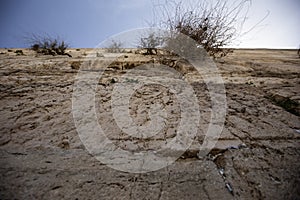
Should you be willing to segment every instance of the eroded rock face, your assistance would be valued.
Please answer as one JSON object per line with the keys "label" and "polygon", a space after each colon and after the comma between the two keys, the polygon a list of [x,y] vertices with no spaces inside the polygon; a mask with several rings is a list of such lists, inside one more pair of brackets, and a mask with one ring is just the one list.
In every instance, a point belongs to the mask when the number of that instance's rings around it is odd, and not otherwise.
{"label": "eroded rock face", "polygon": [[[73,85],[80,65],[84,60],[81,54],[89,50],[71,51],[73,58],[45,56],[35,57],[23,49],[25,55],[17,56],[13,53],[0,54],[0,98],[0,127],[0,199],[115,199],[268,199],[300,199],[299,189],[300,159],[300,117],[279,105],[278,101],[289,99],[299,104],[300,85],[299,81],[300,63],[296,53],[292,51],[271,51],[238,50],[217,64],[225,83],[227,102],[227,114],[224,129],[215,147],[204,157],[198,158],[199,147],[203,142],[211,116],[211,101],[206,85],[200,75],[191,69],[186,70],[184,61],[177,64],[170,58],[164,60],[164,65],[169,65],[183,74],[172,81],[187,80],[193,87],[198,100],[201,118],[198,131],[190,148],[173,164],[157,171],[140,174],[134,174],[117,171],[101,163],[87,151],[77,132],[73,119],[72,106]],[[105,71],[97,84],[96,97],[96,110],[99,121],[111,141],[122,149],[133,152],[144,151],[155,151],[163,146],[176,136],[180,115],[180,107],[175,95],[169,89],[153,84],[137,89],[131,98],[129,112],[135,124],[142,126],[148,124],[151,118],[151,105],[158,104],[167,114],[165,128],[158,134],[145,140],[125,134],[116,124],[111,108],[112,91],[117,83],[136,84],[137,78],[121,79],[122,75],[139,65],[147,63],[158,63],[160,59],[129,53],[115,62]],[[103,52],[104,56],[94,68],[85,68],[96,73],[106,61],[107,57]],[[161,71],[166,80],[168,76]]]}

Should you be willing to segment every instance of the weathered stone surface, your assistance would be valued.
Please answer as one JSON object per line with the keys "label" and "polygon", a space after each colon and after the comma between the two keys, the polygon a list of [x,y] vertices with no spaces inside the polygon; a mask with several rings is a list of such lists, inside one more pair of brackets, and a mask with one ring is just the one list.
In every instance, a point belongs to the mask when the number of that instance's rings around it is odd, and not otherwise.
{"label": "weathered stone surface", "polygon": [[[30,51],[23,50],[25,56],[17,56],[13,53],[0,55],[0,191],[0,199],[174,199],[299,199],[300,149],[300,117],[283,107],[277,101],[287,98],[296,102],[299,98],[300,84],[299,80],[300,68],[300,61],[295,51],[238,50],[217,64],[225,83],[227,100],[227,115],[223,131],[214,148],[207,156],[199,158],[198,151],[205,137],[211,115],[211,100],[206,86],[201,77],[193,70],[184,71],[184,77],[176,76],[176,80],[185,80],[190,82],[198,99],[200,114],[199,129],[190,148],[173,164],[160,170],[143,174],[131,174],[112,169],[98,161],[87,151],[76,130],[72,113],[72,100],[73,84],[77,74],[78,64],[84,60],[82,54],[91,51],[87,49],[81,51],[71,50],[72,58],[46,56],[34,57]],[[149,110],[153,104],[159,104],[166,113],[166,125],[160,133],[148,139],[135,138],[122,132],[115,122],[111,107],[111,90],[122,80],[121,76],[135,65],[160,60],[149,57],[128,53],[126,59],[122,57],[103,73],[103,78],[99,80],[95,96],[97,117],[108,137],[118,146],[133,152],[150,150],[154,151],[163,147],[176,136],[180,115],[180,106],[178,100],[168,89],[157,85],[141,88],[135,92],[130,101],[130,113],[135,123],[143,126],[149,123],[150,115]],[[102,70],[104,64],[112,59],[103,52],[104,58],[91,68],[87,65],[81,69],[98,72]],[[132,85],[137,84],[137,78],[132,77],[122,81]],[[232,186],[234,197],[225,186],[227,182]],[[166,81],[170,77],[166,72],[160,71]],[[277,97],[275,102],[268,97]],[[180,69],[185,69],[181,62]]]}

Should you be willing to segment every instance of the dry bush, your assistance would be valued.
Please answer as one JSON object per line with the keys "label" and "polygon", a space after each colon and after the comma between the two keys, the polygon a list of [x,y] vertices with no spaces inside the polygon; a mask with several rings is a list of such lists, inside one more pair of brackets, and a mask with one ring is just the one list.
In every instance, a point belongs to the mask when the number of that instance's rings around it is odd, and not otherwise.
{"label": "dry bush", "polygon": [[111,53],[121,53],[122,51],[122,45],[123,45],[122,43],[118,41],[112,40],[108,46],[107,48],[106,46],[106,52]]}
{"label": "dry bush", "polygon": [[150,34],[146,37],[141,37],[140,41],[140,45],[138,47],[146,50],[146,55],[156,55],[157,53],[157,48],[163,45],[164,43],[164,38],[157,35],[153,32],[152,33],[148,33]]}
{"label": "dry bush", "polygon": [[[168,1],[167,3],[156,6],[156,14],[159,15],[159,19],[162,19],[160,23],[161,27],[175,33],[179,33],[187,35],[194,40],[206,50],[212,57],[219,57],[226,56],[230,50],[225,48],[224,47],[232,43],[237,38],[240,33],[240,31],[247,18],[247,14],[252,0],[238,0],[231,3],[227,0],[223,0],[207,1],[203,0],[194,2],[190,6],[186,6],[188,1]],[[172,36],[177,38],[176,34]]]}
{"label": "dry bush", "polygon": [[28,38],[27,36],[27,40],[30,45],[31,49],[38,53],[40,53],[46,55],[53,55],[51,56],[60,55],[66,55],[70,57],[72,57],[70,54],[66,53],[66,49],[70,46],[63,40],[62,40],[58,37],[55,38],[47,35],[41,35],[31,34]]}
{"label": "dry bush", "polygon": [[18,55],[24,55],[23,50],[17,50],[15,51],[16,55],[20,56]]}

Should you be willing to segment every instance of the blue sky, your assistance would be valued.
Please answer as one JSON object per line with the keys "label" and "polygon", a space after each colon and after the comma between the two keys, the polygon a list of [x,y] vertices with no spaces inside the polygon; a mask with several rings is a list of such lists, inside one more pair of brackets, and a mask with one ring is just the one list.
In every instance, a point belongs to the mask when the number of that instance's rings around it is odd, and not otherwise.
{"label": "blue sky", "polygon": [[[147,21],[152,21],[153,17],[153,3],[158,0],[1,0],[0,3],[0,47],[25,47],[26,43],[24,38],[27,34],[34,33],[41,34],[46,33],[50,35],[59,36],[68,41],[72,47],[94,47],[102,41],[115,34],[129,29],[147,27]],[[253,0],[249,15],[249,19],[244,28],[247,30],[265,16],[270,11],[269,17],[252,31],[239,40],[239,47],[262,48],[298,48],[300,44],[300,0]]]}

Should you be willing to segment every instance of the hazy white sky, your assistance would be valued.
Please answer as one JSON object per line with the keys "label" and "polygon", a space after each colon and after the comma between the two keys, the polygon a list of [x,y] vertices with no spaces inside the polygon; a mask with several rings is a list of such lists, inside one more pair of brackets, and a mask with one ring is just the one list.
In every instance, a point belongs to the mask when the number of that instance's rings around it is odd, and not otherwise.
{"label": "hazy white sky", "polygon": [[[147,21],[153,21],[153,3],[159,0],[43,0],[0,0],[0,25],[1,29],[0,40],[0,47],[26,47],[24,36],[29,33],[37,33],[41,34],[46,33],[50,35],[57,35],[62,37],[70,43],[72,47],[94,47],[102,41],[111,36],[120,32],[135,28],[140,28],[148,26]],[[252,31],[240,39],[237,43],[239,47],[262,48],[298,48],[300,44],[300,0],[252,0],[252,4],[249,14],[249,19],[245,25],[245,30],[260,21],[268,12],[270,13],[264,21]],[[164,0],[159,1],[164,3]]]}

